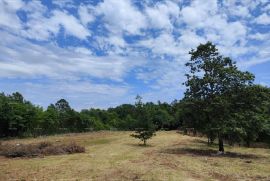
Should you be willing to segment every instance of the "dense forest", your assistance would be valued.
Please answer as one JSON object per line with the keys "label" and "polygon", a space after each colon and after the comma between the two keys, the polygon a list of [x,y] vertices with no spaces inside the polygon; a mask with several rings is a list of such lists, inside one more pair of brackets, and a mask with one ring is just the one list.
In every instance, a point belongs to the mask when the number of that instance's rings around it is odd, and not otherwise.
{"label": "dense forest", "polygon": [[[216,139],[227,141],[230,144],[242,142],[249,146],[251,142],[258,141],[269,142],[270,138],[270,88],[259,85],[253,83],[255,77],[251,73],[239,71],[234,63],[228,58],[219,55],[214,45],[207,43],[190,52],[192,58],[186,65],[190,70],[185,84],[187,88],[183,100],[176,100],[171,103],[163,103],[143,102],[141,97],[137,96],[133,104],[125,104],[112,108],[104,109],[84,109],[79,112],[74,110],[65,99],[61,99],[54,104],[49,105],[46,109],[35,105],[24,99],[23,95],[18,92],[8,95],[4,93],[0,93],[0,137],[21,137],[47,135],[62,133],[95,131],[100,130],[135,130],[141,127],[143,121],[149,123],[157,130],[173,130],[180,129],[184,131],[192,130],[196,134],[201,134],[207,136],[210,144]],[[206,72],[202,77],[200,71]]]}
{"label": "dense forest", "polygon": [[[102,130],[133,130],[139,126],[139,117],[143,117],[144,119],[153,122],[157,129],[165,129],[170,130],[179,128],[182,122],[181,118],[182,110],[180,102],[175,101],[170,104],[158,102],[158,105],[151,102],[138,104],[143,104],[143,110],[139,109],[137,104],[125,104],[105,110],[101,109],[84,109],[78,112],[71,108],[69,104],[65,99],[61,99],[54,104],[49,105],[46,110],[27,101],[20,93],[17,92],[10,95],[0,94],[0,116],[1,124],[0,129],[2,137],[17,136],[33,136],[72,132],[80,132]],[[142,99],[138,95],[137,99]]]}

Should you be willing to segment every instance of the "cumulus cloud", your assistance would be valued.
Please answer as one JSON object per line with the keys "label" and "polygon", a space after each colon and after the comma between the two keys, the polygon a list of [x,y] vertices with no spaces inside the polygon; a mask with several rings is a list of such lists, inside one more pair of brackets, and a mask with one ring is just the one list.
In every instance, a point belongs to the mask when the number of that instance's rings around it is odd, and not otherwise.
{"label": "cumulus cloud", "polygon": [[[174,0],[154,1],[150,0],[138,1],[128,0],[80,1],[65,0],[61,1],[53,1],[50,6],[40,1],[15,1],[1,0],[0,5],[0,79],[9,79],[11,83],[1,83],[2,87],[8,87],[6,91],[15,90],[16,85],[12,81],[24,80],[18,84],[20,90],[32,99],[36,100],[48,90],[48,97],[58,97],[62,94],[69,98],[78,107],[97,105],[101,107],[107,107],[119,103],[130,102],[137,93],[147,96],[150,101],[160,99],[164,101],[179,97],[183,88],[181,84],[184,80],[185,68],[184,64],[189,58],[188,52],[199,44],[210,40],[215,43],[223,55],[229,56],[236,60],[241,69],[246,70],[253,66],[269,62],[270,43],[268,30],[270,22],[269,9],[269,3],[265,0],[258,1],[250,0],[238,1],[224,0],[220,1],[214,0],[205,1],[195,0],[189,2]],[[33,97],[35,92],[41,92]],[[54,87],[60,88],[54,91]]]}
{"label": "cumulus cloud", "polygon": [[78,13],[81,21],[83,25],[87,26],[87,24],[93,22],[95,20],[95,16],[94,16],[92,11],[94,10],[90,7],[86,7],[88,6],[81,5],[78,10]]}
{"label": "cumulus cloud", "polygon": [[16,1],[12,1],[5,0],[1,1],[0,2],[0,26],[4,28],[6,27],[7,28],[16,29],[16,30],[20,29],[22,25],[19,18],[16,14],[16,11],[23,7],[24,3],[20,0]]}
{"label": "cumulus cloud", "polygon": [[266,25],[270,24],[270,16],[266,13],[264,13],[262,14],[255,19],[255,22],[258,24]]}
{"label": "cumulus cloud", "polygon": [[[32,78],[45,76],[46,77],[60,79],[79,79],[83,76],[90,76],[90,77],[106,79],[117,81],[121,81],[126,73],[131,69],[141,64],[143,60],[134,62],[133,59],[136,57],[122,57],[118,56],[100,57],[91,56],[87,49],[83,48],[78,48],[72,49],[70,46],[69,49],[64,49],[51,44],[44,46],[37,45],[30,43],[25,40],[15,36],[2,32],[0,36],[5,38],[0,43],[1,47],[0,52],[1,52],[0,63],[0,77],[21,77]],[[7,44],[11,42],[13,42],[12,47]]]}
{"label": "cumulus cloud", "polygon": [[168,30],[173,29],[173,24],[178,20],[180,11],[179,7],[176,3],[169,1],[167,1],[163,3],[158,3],[153,7],[146,7],[145,11],[146,15],[149,20],[149,28],[170,29]]}
{"label": "cumulus cloud", "polygon": [[134,6],[133,6],[131,1],[129,0],[122,1],[116,0],[105,0],[104,2],[100,3],[97,7],[96,12],[99,14],[103,15],[104,20],[109,31],[113,32],[114,33],[120,33],[124,32],[134,34],[140,34],[142,29],[146,27],[146,20],[144,15]]}

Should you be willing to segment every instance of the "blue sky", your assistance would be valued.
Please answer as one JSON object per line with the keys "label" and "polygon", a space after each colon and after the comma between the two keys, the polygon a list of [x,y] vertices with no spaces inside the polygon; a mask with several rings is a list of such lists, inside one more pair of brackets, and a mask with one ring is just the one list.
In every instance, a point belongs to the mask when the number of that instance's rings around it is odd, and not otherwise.
{"label": "blue sky", "polygon": [[188,52],[201,43],[212,41],[224,56],[229,56],[236,61],[241,70],[248,70],[255,74],[257,83],[268,86],[270,85],[270,2],[266,0],[225,0],[221,1],[213,0],[204,1],[200,0],[189,1],[181,0],[106,0],[102,1],[94,0],[45,0],[41,1],[19,0],[0,0],[0,91],[7,93],[19,91],[29,100],[46,108],[48,104],[54,103],[61,98],[67,99],[73,107],[78,110],[91,107],[106,108],[124,103],[133,103],[135,96],[139,94],[147,101],[171,101],[182,98],[185,88],[182,84],[185,80],[185,63],[189,58]]}

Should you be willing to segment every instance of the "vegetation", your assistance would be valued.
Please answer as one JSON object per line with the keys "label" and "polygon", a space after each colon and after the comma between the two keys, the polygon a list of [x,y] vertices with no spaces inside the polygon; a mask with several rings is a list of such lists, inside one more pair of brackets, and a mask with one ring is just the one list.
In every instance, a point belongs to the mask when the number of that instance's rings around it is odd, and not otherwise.
{"label": "vegetation", "polygon": [[143,140],[144,145],[146,145],[146,141],[154,136],[155,136],[155,132],[154,129],[144,128],[137,128],[135,134],[131,134],[132,137],[140,139],[142,142]]}
{"label": "vegetation", "polygon": [[152,116],[150,115],[149,114],[149,110],[145,109],[144,110],[144,105],[142,101],[142,97],[138,96],[137,95],[135,105],[138,117],[138,127],[140,128],[136,128],[135,133],[136,134],[131,134],[132,137],[140,139],[142,142],[143,140],[144,145],[146,145],[146,141],[152,137],[155,136],[155,127],[149,116]]}
{"label": "vegetation", "polygon": [[81,153],[85,152],[85,148],[76,144],[77,143],[61,144],[53,144],[50,142],[39,142],[41,143],[33,144],[4,144],[0,145],[0,155],[13,158],[16,157],[32,157],[48,155],[73,154],[74,153]]}
{"label": "vegetation", "polygon": [[270,92],[269,88],[264,87],[253,84],[254,79],[254,75],[248,72],[243,72],[238,69],[235,62],[233,62],[230,58],[221,56],[215,46],[210,42],[207,43],[199,45],[196,50],[190,51],[191,59],[186,65],[189,69],[190,73],[186,74],[187,80],[185,84],[187,87],[185,94],[185,100],[193,105],[188,107],[190,107],[193,118],[194,128],[199,131],[208,135],[209,139],[213,141],[217,136],[219,144],[219,151],[224,152],[223,140],[226,139],[231,143],[243,140],[249,145],[250,141],[257,140],[259,132],[263,132],[264,128],[268,127],[270,118],[269,115],[269,104]]}

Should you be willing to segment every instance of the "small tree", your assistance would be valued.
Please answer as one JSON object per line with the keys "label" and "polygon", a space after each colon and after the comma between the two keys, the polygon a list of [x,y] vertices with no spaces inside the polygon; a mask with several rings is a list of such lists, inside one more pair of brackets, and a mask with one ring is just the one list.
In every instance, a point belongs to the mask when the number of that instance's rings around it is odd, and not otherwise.
{"label": "small tree", "polygon": [[136,110],[137,123],[137,127],[135,130],[135,134],[131,134],[132,137],[137,138],[144,142],[144,145],[146,145],[146,141],[152,137],[153,136],[155,136],[155,127],[152,121],[152,119],[150,119],[150,114],[148,114],[152,111],[146,109],[146,108],[142,102],[142,97],[139,96],[139,94],[136,98],[135,106]]}
{"label": "small tree", "polygon": [[135,132],[135,134],[131,134],[132,137],[140,139],[142,142],[143,140],[144,145],[146,145],[146,141],[152,137],[155,136],[155,129],[139,128],[137,128]]}

